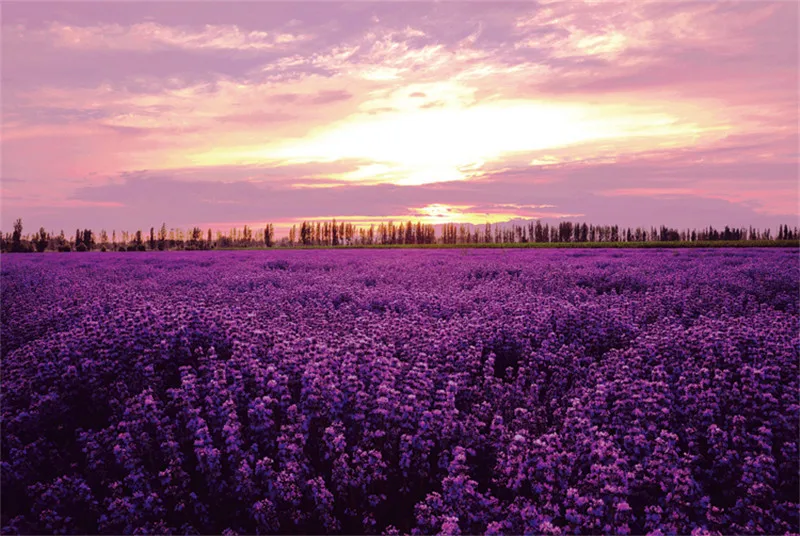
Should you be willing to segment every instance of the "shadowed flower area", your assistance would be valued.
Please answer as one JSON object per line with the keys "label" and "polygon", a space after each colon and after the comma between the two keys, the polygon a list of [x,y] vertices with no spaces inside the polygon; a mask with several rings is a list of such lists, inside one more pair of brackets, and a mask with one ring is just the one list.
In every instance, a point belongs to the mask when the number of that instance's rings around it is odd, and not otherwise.
{"label": "shadowed flower area", "polygon": [[[480,250],[218,252],[7,256],[2,265],[2,533],[146,533],[599,534],[781,534],[798,531],[799,340],[797,250],[579,251]],[[190,39],[166,33],[164,39]]]}

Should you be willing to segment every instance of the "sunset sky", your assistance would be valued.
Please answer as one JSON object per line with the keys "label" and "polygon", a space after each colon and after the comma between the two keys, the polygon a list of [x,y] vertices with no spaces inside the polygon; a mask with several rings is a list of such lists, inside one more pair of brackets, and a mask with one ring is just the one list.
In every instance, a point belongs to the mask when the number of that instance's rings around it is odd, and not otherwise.
{"label": "sunset sky", "polygon": [[228,2],[3,2],[2,7],[2,231],[20,216],[28,229],[134,229],[160,225],[220,228],[331,217],[356,222],[395,220],[498,222],[519,218],[566,219],[608,224],[694,226],[798,224],[798,2],[653,2],[634,0],[630,2]]}

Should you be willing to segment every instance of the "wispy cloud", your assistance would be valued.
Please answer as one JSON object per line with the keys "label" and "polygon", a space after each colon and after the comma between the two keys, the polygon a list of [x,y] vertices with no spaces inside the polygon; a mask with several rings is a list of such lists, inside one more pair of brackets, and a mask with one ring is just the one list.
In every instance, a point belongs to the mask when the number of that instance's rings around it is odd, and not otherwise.
{"label": "wispy cloud", "polygon": [[152,22],[145,22],[128,25],[115,24],[71,25],[52,21],[45,29],[30,31],[23,25],[17,25],[6,30],[12,32],[11,36],[23,40],[39,40],[48,42],[54,46],[78,50],[156,51],[172,48],[191,50],[248,51],[268,50],[285,47],[295,43],[312,39],[311,35],[299,33],[286,32],[244,31],[235,25],[169,26]]}

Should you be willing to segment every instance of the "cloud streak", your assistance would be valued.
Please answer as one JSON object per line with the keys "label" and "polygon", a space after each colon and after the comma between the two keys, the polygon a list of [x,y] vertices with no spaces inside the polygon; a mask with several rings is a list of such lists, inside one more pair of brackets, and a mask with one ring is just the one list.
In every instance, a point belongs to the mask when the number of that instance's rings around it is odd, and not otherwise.
{"label": "cloud streak", "polygon": [[45,29],[27,33],[25,26],[19,25],[9,29],[12,36],[22,41],[43,41],[55,47],[79,50],[156,51],[173,48],[200,51],[250,51],[269,50],[284,47],[295,43],[312,39],[310,35],[285,32],[243,31],[235,25],[219,25],[207,24],[200,27],[185,27],[168,26],[152,22],[144,22],[130,25],[106,24],[83,26],[52,22]]}

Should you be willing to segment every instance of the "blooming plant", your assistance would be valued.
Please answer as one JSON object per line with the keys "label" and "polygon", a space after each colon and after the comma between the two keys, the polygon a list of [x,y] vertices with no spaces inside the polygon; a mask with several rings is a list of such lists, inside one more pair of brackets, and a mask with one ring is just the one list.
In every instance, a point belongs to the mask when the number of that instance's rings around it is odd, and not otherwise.
{"label": "blooming plant", "polygon": [[466,255],[447,250],[281,251],[61,255],[4,257],[2,269],[2,501],[0,516],[2,533],[134,533],[269,534],[273,533],[496,534],[774,534],[800,531],[798,461],[800,428],[799,317],[800,267],[797,250],[720,250],[661,251],[657,250],[479,250]]}

